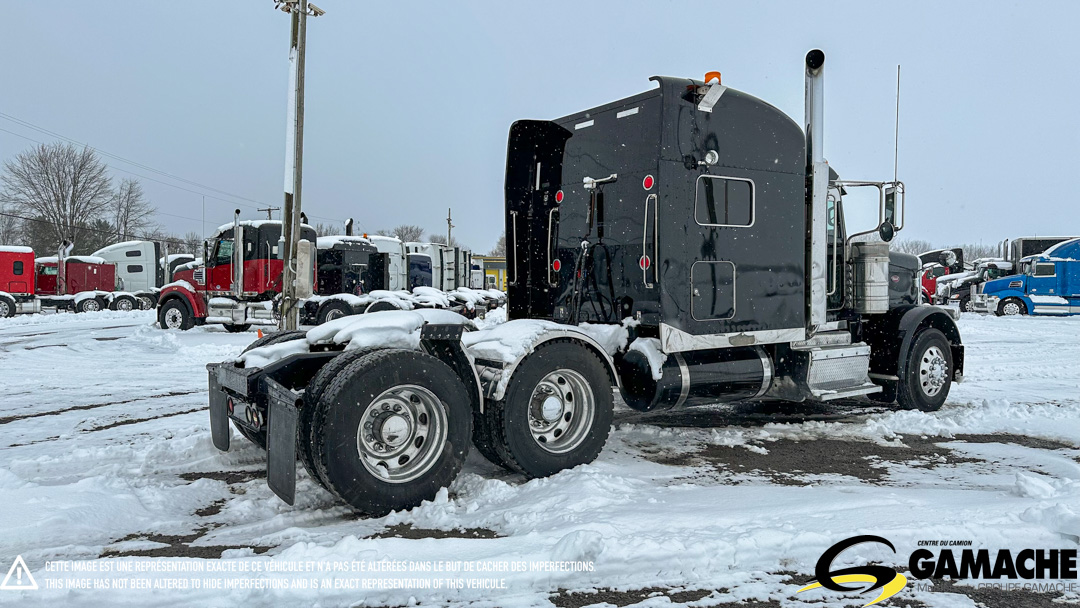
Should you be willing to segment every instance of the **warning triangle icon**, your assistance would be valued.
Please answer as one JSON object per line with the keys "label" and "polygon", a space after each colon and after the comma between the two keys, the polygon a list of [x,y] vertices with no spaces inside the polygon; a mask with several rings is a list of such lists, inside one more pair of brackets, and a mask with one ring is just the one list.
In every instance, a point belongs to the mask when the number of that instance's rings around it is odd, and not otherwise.
{"label": "warning triangle icon", "polygon": [[30,571],[21,555],[17,556],[3,581],[0,585],[0,590],[37,590],[38,586]]}

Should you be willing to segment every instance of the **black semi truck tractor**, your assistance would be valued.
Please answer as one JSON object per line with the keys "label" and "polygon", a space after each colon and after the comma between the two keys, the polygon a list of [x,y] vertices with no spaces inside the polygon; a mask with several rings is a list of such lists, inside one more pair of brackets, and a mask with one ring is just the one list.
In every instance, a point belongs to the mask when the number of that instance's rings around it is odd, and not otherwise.
{"label": "black semi truck tractor", "polygon": [[[517,121],[510,129],[505,182],[509,321],[482,331],[443,315],[412,322],[416,338],[411,348],[391,348],[330,338],[327,328],[266,336],[248,353],[289,353],[254,366],[239,361],[208,365],[214,445],[228,450],[231,423],[268,450],[268,484],[286,502],[294,501],[297,457],[316,481],[359,510],[375,513],[415,506],[453,481],[471,444],[495,464],[534,478],[595,460],[609,435],[617,389],[628,406],[643,411],[759,399],[815,401],[862,397],[927,411],[941,408],[953,382],[962,379],[964,347],[950,311],[918,304],[918,258],[889,251],[888,241],[904,226],[903,183],[841,180],[822,157],[824,53],[814,50],[806,56],[806,115],[802,126],[771,105],[707,76],[707,82],[658,76],[649,91],[560,119]],[[861,187],[877,193],[879,225],[849,230],[844,221],[844,196]],[[282,343],[305,339],[294,349]]]}

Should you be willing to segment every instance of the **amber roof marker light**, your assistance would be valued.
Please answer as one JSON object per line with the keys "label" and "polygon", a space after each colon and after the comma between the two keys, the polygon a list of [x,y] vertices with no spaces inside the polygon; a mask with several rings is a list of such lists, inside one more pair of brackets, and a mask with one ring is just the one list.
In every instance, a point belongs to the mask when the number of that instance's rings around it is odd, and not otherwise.
{"label": "amber roof marker light", "polygon": [[721,79],[721,72],[717,71],[710,71],[705,74],[704,79],[704,83],[708,84],[715,79],[717,84],[722,84]]}

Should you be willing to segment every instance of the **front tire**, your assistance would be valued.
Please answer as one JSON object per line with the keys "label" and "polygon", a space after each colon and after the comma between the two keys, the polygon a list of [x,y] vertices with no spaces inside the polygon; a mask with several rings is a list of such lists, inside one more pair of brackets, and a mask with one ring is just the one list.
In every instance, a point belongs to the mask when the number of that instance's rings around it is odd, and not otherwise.
{"label": "front tire", "polygon": [[1024,302],[1018,298],[1012,297],[1005,299],[1000,302],[995,312],[997,316],[1012,316],[1025,315],[1028,313],[1027,308]]}
{"label": "front tire", "polygon": [[434,498],[438,490],[450,484],[461,469],[468,451],[471,432],[471,400],[464,386],[450,367],[432,356],[413,350],[385,349],[362,356],[349,364],[336,375],[312,411],[312,454],[315,466],[330,490],[357,510],[374,515],[384,514],[392,510],[407,509]]}
{"label": "front tire", "polygon": [[960,298],[959,305],[959,310],[962,312],[975,312],[972,304],[970,295],[965,295]]}
{"label": "front tire", "polygon": [[179,299],[172,299],[159,308],[158,315],[159,324],[162,329],[171,330],[188,330],[194,327],[194,318],[187,305]]}
{"label": "front tire", "polygon": [[491,403],[487,411],[491,440],[503,466],[530,477],[542,477],[595,460],[606,442],[613,418],[614,402],[611,382],[603,361],[584,345],[571,341],[554,341],[541,346],[523,360],[514,372],[502,401]]}
{"label": "front tire", "polygon": [[941,408],[945,401],[951,388],[952,376],[954,371],[951,347],[945,335],[939,330],[932,328],[925,328],[916,335],[905,365],[905,377],[901,378],[898,384],[897,402],[903,409],[915,409],[928,412],[935,411]]}

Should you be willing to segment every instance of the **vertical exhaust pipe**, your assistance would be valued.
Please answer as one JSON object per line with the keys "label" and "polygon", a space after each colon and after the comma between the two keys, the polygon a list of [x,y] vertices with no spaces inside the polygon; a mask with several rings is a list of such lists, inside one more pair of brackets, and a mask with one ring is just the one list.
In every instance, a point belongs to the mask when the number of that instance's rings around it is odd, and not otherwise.
{"label": "vertical exhaust pipe", "polygon": [[353,223],[354,223],[352,218],[348,218],[345,222],[345,236],[353,236]]}
{"label": "vertical exhaust pipe", "polygon": [[805,136],[807,171],[807,203],[809,207],[809,235],[808,275],[807,280],[809,289],[808,334],[813,334],[827,322],[827,202],[829,175],[829,167],[823,156],[824,67],[825,55],[822,50],[815,49],[806,54],[805,63]]}
{"label": "vertical exhaust pipe", "polygon": [[233,275],[233,284],[232,293],[237,298],[242,297],[243,293],[244,270],[243,266],[244,260],[244,249],[243,228],[240,223],[240,209],[234,210],[233,251],[232,257]]}

